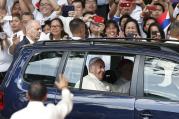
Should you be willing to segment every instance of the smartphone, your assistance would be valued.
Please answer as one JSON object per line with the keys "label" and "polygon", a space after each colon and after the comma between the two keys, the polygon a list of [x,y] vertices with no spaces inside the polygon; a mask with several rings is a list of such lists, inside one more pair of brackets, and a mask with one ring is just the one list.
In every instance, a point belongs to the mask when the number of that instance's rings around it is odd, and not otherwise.
{"label": "smartphone", "polygon": [[153,11],[157,10],[156,9],[156,6],[152,5],[148,6],[147,5],[147,9]]}
{"label": "smartphone", "polygon": [[92,18],[94,22],[99,23],[104,23],[104,18],[100,16],[93,16],[93,18]]}
{"label": "smartphone", "polygon": [[74,11],[74,6],[72,5],[66,5],[62,6],[62,16],[67,17],[68,17],[68,12],[70,11]]}
{"label": "smartphone", "polygon": [[131,5],[131,3],[120,3],[120,7],[130,7]]}

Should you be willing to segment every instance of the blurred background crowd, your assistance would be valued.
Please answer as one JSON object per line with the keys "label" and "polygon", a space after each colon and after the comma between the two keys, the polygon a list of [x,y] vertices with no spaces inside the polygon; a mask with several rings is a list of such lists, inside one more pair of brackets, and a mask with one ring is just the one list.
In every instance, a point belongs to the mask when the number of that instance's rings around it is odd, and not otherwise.
{"label": "blurred background crowd", "polygon": [[[79,40],[87,38],[111,38],[111,40],[119,40],[118,37],[121,40],[133,40],[133,38],[147,38],[143,42],[163,42],[163,39],[172,39],[174,40],[179,39],[179,30],[173,28],[179,28],[179,24],[171,26],[171,23],[175,22],[179,20],[179,5],[178,0],[0,0],[0,69],[1,75],[0,79],[3,78],[13,59],[13,54],[18,51],[17,47],[22,42],[25,35],[29,41],[24,44],[31,44],[36,41],[49,40],[61,40],[65,39],[72,40]],[[128,39],[121,39],[126,38]]]}

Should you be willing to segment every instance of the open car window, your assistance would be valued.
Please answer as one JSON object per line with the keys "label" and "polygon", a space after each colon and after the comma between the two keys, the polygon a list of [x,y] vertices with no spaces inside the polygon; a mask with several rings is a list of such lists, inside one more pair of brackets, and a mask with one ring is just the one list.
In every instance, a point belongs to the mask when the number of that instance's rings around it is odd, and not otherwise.
{"label": "open car window", "polygon": [[64,71],[64,75],[69,79],[68,83],[69,81],[69,87],[74,88],[77,81],[80,80],[81,77],[84,69],[83,70],[84,66],[85,53],[81,52],[70,52],[66,62],[65,70]]}
{"label": "open car window", "polygon": [[31,59],[27,66],[27,67],[24,74],[24,80],[28,82],[30,82],[36,80],[41,80],[48,86],[53,86],[56,76],[59,64],[59,63],[61,60],[63,53],[64,52],[60,52],[52,51],[50,52],[45,52],[34,54]]}
{"label": "open car window", "polygon": [[[135,57],[135,55],[123,54],[113,53],[89,52],[86,57],[85,63],[84,63],[79,66],[83,65],[84,67],[83,66],[84,70],[82,71],[87,73],[82,73],[81,76],[83,76],[82,79],[75,79],[75,83],[76,82],[74,86],[75,88],[79,88],[85,90],[102,91],[118,93],[127,94],[129,95],[130,88],[130,84],[132,79],[133,68]],[[91,70],[89,65],[90,63],[94,58],[100,58],[104,63],[104,69],[99,69],[98,68],[97,64],[94,65],[95,69],[95,71],[93,71]],[[98,79],[98,73],[100,76],[100,72],[102,71],[104,70],[104,74],[102,77],[102,79]]]}

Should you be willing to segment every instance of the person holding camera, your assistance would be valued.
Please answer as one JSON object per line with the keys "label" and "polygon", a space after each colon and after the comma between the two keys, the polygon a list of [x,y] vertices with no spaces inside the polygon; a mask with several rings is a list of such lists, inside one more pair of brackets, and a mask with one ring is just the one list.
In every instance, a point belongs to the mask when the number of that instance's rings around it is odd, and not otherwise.
{"label": "person holding camera", "polygon": [[134,19],[128,19],[124,25],[124,35],[127,39],[128,40],[137,40],[137,38],[141,38],[141,32],[140,31],[138,22]]}
{"label": "person holding camera", "polygon": [[161,42],[163,38],[164,40],[165,38],[165,34],[160,25],[161,24],[156,23],[152,23],[149,27],[147,35],[147,38],[150,38],[146,40],[148,41],[151,42]]}
{"label": "person holding camera", "polygon": [[1,83],[5,76],[6,72],[8,69],[12,61],[12,56],[8,54],[8,48],[10,43],[9,42],[7,38],[7,36],[4,31],[3,32],[1,25],[0,28],[0,83]]}
{"label": "person holding camera", "polygon": [[104,22],[105,22],[103,17],[95,15],[95,16],[92,17],[91,20],[89,28],[90,32],[89,38],[102,38],[103,36],[103,32],[105,28],[105,26]]}
{"label": "person holding camera", "polygon": [[134,20],[135,18],[138,22],[139,24],[140,22],[140,15],[142,12],[142,7],[138,5],[137,4],[135,0],[114,0],[113,4],[109,12],[109,17],[113,19],[118,22],[119,21],[121,16],[125,14],[126,14],[130,15]]}

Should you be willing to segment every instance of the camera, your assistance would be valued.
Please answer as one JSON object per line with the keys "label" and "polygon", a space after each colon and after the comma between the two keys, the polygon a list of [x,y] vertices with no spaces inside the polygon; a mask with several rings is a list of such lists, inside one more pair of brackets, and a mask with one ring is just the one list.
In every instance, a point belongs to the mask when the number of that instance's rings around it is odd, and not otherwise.
{"label": "camera", "polygon": [[134,38],[138,35],[133,33],[129,33],[125,36],[127,36],[127,38]]}
{"label": "camera", "polygon": [[146,6],[148,10],[155,11],[157,9],[156,6],[152,5],[148,6]]}
{"label": "camera", "polygon": [[156,38],[157,37],[158,31],[151,31],[151,38]]}
{"label": "camera", "polygon": [[156,31],[151,31],[151,34],[152,36],[156,36],[158,32]]}
{"label": "camera", "polygon": [[100,16],[93,16],[93,18],[92,18],[95,23],[104,23],[104,18]]}
{"label": "camera", "polygon": [[131,5],[131,3],[120,3],[120,7],[130,7]]}

